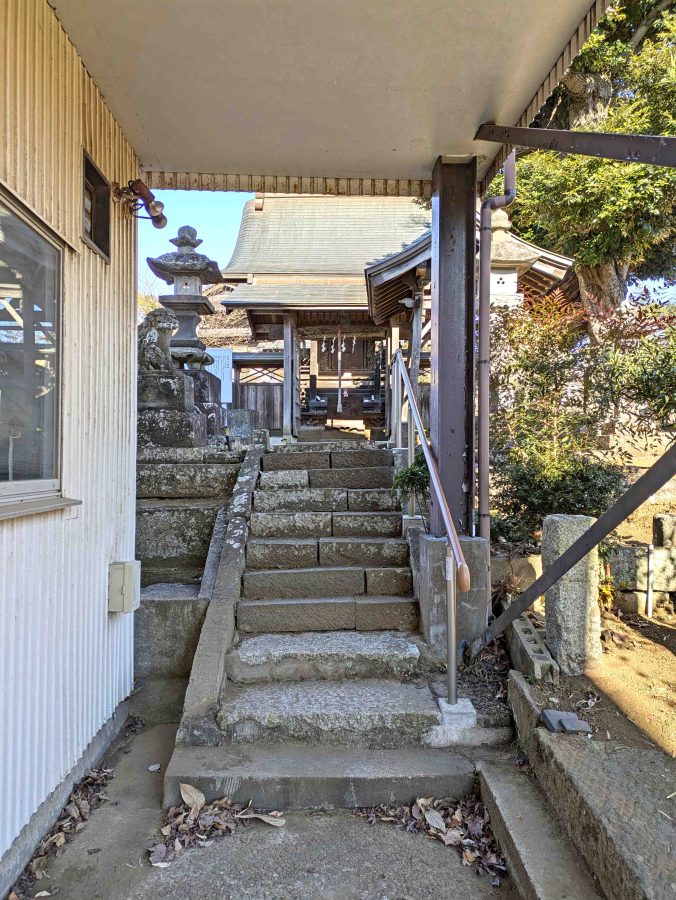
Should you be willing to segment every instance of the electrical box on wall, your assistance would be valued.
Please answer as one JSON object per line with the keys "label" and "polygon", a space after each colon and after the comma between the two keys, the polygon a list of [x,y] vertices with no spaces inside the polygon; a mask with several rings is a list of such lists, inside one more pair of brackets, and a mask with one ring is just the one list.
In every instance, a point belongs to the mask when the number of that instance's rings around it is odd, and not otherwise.
{"label": "electrical box on wall", "polygon": [[127,562],[114,562],[110,564],[109,573],[108,612],[114,612],[131,613],[138,609],[140,602],[140,580],[141,570],[140,561],[135,560]]}

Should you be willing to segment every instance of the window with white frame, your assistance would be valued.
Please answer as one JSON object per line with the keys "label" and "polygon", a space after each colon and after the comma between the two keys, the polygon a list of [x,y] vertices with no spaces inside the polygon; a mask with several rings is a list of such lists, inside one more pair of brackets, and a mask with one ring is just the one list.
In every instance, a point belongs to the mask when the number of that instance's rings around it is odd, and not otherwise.
{"label": "window with white frame", "polygon": [[62,247],[5,194],[0,192],[0,502],[11,498],[57,492],[59,488],[59,312],[61,292]]}

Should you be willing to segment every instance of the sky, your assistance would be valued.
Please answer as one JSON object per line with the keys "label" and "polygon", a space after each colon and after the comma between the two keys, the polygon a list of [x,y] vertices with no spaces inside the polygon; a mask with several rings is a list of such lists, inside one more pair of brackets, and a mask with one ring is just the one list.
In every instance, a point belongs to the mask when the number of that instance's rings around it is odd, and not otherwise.
{"label": "sky", "polygon": [[217,262],[222,269],[229,261],[237,239],[243,206],[254,194],[239,192],[172,191],[153,191],[153,194],[166,205],[164,212],[169,222],[164,229],[155,229],[149,220],[138,219],[138,283],[140,293],[148,293],[152,290],[156,294],[171,293],[173,289],[151,274],[146,262],[147,257],[155,257],[177,249],[168,241],[175,237],[180,226],[189,225],[195,227],[199,236],[204,242],[197,250]]}

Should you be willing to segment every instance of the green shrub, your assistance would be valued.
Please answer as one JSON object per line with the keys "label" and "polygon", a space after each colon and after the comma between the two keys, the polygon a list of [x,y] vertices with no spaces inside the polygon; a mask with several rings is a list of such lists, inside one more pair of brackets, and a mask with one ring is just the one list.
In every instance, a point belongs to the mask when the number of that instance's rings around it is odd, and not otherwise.
{"label": "green shrub", "polygon": [[497,514],[492,520],[492,534],[513,542],[529,541],[536,537],[541,528],[544,517],[550,514],[577,514],[599,516],[628,488],[626,480],[619,467],[595,461],[572,458],[569,463],[551,472],[534,462],[508,461],[494,471],[495,490],[493,504]]}
{"label": "green shrub", "polygon": [[418,448],[415,453],[414,462],[409,466],[400,470],[394,477],[393,490],[400,490],[404,498],[407,499],[412,496],[419,501],[428,498],[430,479],[429,472],[422,449]]}

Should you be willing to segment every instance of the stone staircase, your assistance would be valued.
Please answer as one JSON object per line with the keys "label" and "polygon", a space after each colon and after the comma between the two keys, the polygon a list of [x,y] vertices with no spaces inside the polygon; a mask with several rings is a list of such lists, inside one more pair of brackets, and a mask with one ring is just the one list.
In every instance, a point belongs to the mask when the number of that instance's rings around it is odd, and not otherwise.
{"label": "stone staircase", "polygon": [[281,447],[264,455],[254,495],[246,545],[246,563],[236,615],[237,636],[225,659],[226,676],[217,715],[218,746],[177,746],[165,780],[165,803],[175,802],[180,781],[189,781],[213,798],[224,794],[269,808],[350,807],[372,803],[409,801],[413,796],[460,796],[471,790],[475,767],[468,746],[496,741],[496,730],[481,729],[469,700],[458,706],[451,724],[437,697],[443,676],[417,631],[418,605],[413,595],[408,543],[402,536],[402,512],[391,488],[394,472],[392,451],[371,446],[318,445]]}

